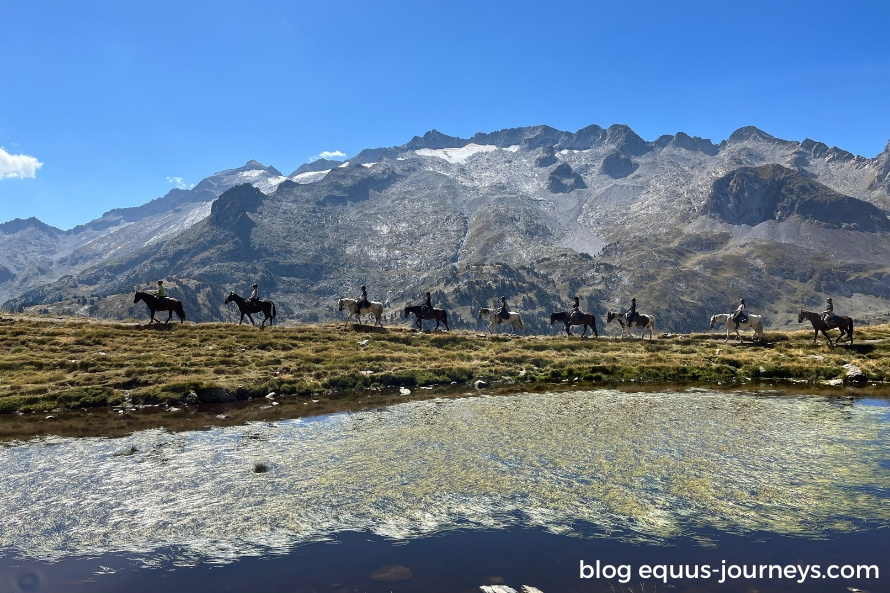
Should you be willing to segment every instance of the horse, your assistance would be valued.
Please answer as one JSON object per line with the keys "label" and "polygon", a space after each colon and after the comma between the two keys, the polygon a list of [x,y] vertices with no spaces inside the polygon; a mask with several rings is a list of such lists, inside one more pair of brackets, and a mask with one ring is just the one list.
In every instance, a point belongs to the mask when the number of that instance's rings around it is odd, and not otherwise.
{"label": "horse", "polygon": [[442,309],[432,308],[424,311],[422,306],[416,306],[406,305],[403,314],[406,319],[413,313],[416,317],[415,325],[418,329],[422,329],[422,320],[436,320],[436,326],[433,331],[439,330],[440,325],[440,321],[445,324],[446,330],[450,330],[447,319],[447,312]]}
{"label": "horse", "polygon": [[267,321],[272,325],[274,319],[277,315],[276,308],[274,302],[268,300],[264,300],[257,302],[251,302],[235,293],[230,291],[230,295],[224,300],[225,304],[235,302],[239,309],[241,314],[239,325],[243,322],[243,317],[247,315],[252,325],[256,325],[250,313],[256,313],[261,312],[265,315],[261,323],[261,330]]}
{"label": "horse", "polygon": [[644,328],[640,338],[642,340],[647,332],[650,334],[650,340],[654,338],[655,318],[651,315],[638,314],[633,323],[627,324],[627,314],[610,311],[607,314],[607,323],[617,319],[621,327],[622,331],[622,338],[626,335],[632,335],[629,328],[635,326]]}
{"label": "horse", "polygon": [[358,323],[361,324],[361,319],[360,315],[365,314],[373,314],[375,318],[374,326],[378,325],[382,326],[381,318],[383,313],[383,303],[371,301],[369,307],[364,307],[359,310],[357,306],[358,301],[350,298],[341,298],[338,302],[338,311],[342,311],[345,307],[349,312],[344,325],[344,329],[348,325],[349,319],[355,315]]}
{"label": "horse", "polygon": [[154,318],[155,311],[168,311],[168,319],[163,323],[169,323],[174,312],[179,316],[181,324],[185,319],[185,315],[182,304],[179,300],[167,297],[159,297],[148,292],[136,291],[134,298],[134,304],[141,300],[145,302],[151,312],[150,323],[155,322],[162,323]]}
{"label": "horse", "polygon": [[833,345],[837,345],[846,334],[849,344],[853,344],[853,322],[850,317],[833,315],[825,323],[819,313],[801,310],[798,319],[799,324],[805,319],[810,321],[814,329],[814,344],[817,342],[818,334],[821,331],[828,341],[829,345],[832,345],[832,340],[825,330],[832,329],[839,329],[841,333]]}
{"label": "horse", "polygon": [[500,310],[484,307],[480,309],[477,319],[481,319],[488,316],[489,321],[488,332],[490,333],[493,326],[499,335],[498,326],[502,323],[512,323],[511,334],[517,327],[521,332],[524,337],[524,326],[519,313],[513,312],[509,312],[509,319],[504,319],[500,317]]}
{"label": "horse", "polygon": [[730,334],[731,328],[735,329],[737,339],[741,339],[738,329],[751,329],[755,332],[752,338],[752,342],[764,343],[763,324],[763,320],[762,316],[753,314],[748,314],[746,320],[739,323],[739,327],[735,328],[732,318],[734,314],[716,314],[711,316],[710,321],[710,328],[712,329],[719,324],[726,324],[726,339],[723,341],[727,342]]}
{"label": "horse", "polygon": [[557,321],[562,321],[565,325],[565,329],[568,336],[573,335],[570,329],[570,325],[583,325],[582,338],[584,337],[588,329],[592,329],[594,336],[598,338],[598,332],[596,326],[596,319],[594,315],[589,313],[580,313],[575,316],[568,312],[553,312],[550,317],[550,323],[551,327]]}

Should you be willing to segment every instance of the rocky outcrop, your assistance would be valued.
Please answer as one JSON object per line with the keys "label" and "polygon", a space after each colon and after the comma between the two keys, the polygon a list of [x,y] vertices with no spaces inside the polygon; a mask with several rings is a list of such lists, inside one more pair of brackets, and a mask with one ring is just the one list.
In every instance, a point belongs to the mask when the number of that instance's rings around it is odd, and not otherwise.
{"label": "rocky outcrop", "polygon": [[567,193],[578,189],[582,189],[587,187],[581,176],[572,170],[571,166],[566,163],[562,163],[551,172],[548,179],[548,190],[553,193]]}
{"label": "rocky outcrop", "polygon": [[619,153],[614,153],[607,156],[603,161],[600,168],[603,173],[614,179],[620,179],[629,176],[640,166],[629,158]]}
{"label": "rocky outcrop", "polygon": [[841,194],[797,172],[777,164],[758,167],[741,167],[716,180],[705,206],[705,214],[733,225],[745,224],[753,226],[772,220],[779,222],[790,220],[812,224],[828,228],[853,230],[865,232],[890,232],[890,222],[880,209],[865,201]]}
{"label": "rocky outcrop", "polygon": [[547,146],[542,149],[542,153],[535,161],[535,166],[544,168],[549,167],[559,162],[555,155],[554,147],[550,146]]}
{"label": "rocky outcrop", "polygon": [[225,192],[213,203],[208,221],[211,225],[233,231],[237,235],[246,235],[256,224],[249,214],[257,212],[265,197],[261,191],[249,184],[244,184],[230,189]]}

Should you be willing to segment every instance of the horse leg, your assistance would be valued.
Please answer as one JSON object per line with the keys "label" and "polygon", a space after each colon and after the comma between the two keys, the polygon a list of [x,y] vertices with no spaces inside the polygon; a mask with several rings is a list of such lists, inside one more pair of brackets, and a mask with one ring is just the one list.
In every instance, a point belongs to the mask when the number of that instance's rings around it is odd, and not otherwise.
{"label": "horse leg", "polygon": [[172,318],[173,312],[172,310],[168,310],[168,319],[163,323],[168,324]]}

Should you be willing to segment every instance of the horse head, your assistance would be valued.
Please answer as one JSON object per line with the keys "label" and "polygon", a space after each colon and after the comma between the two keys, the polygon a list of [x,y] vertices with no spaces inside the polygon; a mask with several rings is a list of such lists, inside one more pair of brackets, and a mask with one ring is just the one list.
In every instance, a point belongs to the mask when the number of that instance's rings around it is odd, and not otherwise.
{"label": "horse head", "polygon": [[807,318],[806,313],[807,312],[802,309],[801,308],[798,319],[798,323],[800,323]]}
{"label": "horse head", "polygon": [[338,304],[338,311],[342,311],[344,307],[344,300],[346,299],[339,299]]}
{"label": "horse head", "polygon": [[146,293],[139,291],[137,291],[134,296],[134,304],[137,303],[146,296]]}
{"label": "horse head", "polygon": [[226,298],[223,304],[227,304],[235,300],[235,296],[236,296],[234,292],[230,292],[230,293]]}
{"label": "horse head", "polygon": [[712,315],[710,319],[710,327],[712,330],[715,326],[716,320],[717,315]]}
{"label": "horse head", "polygon": [[488,310],[484,307],[480,309],[477,317],[478,319],[482,319],[485,314],[487,314]]}
{"label": "horse head", "polygon": [[551,313],[550,320],[550,324],[551,326],[555,324],[554,323],[556,319],[557,313],[553,312],[555,313]]}

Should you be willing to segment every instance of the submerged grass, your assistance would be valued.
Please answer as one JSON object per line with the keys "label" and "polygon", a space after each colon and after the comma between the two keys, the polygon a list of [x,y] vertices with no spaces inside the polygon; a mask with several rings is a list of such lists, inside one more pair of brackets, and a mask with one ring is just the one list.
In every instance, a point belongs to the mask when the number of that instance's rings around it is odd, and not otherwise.
{"label": "submerged grass", "polygon": [[494,384],[581,382],[598,384],[643,383],[742,383],[752,380],[795,380],[817,384],[844,378],[847,364],[859,366],[871,382],[890,382],[890,325],[858,327],[854,346],[830,348],[822,342],[813,345],[810,331],[767,333],[767,346],[722,341],[722,333],[661,336],[653,341],[613,338],[583,339],[560,336],[535,336],[522,339],[462,332],[442,334],[419,333],[398,327],[364,332],[334,324],[266,328],[263,332],[251,327],[214,323],[156,326],[20,316],[0,318],[0,413],[115,406],[121,404],[173,404],[201,399],[204,394],[221,389],[241,400],[268,394],[318,396],[326,393],[392,387],[469,384],[479,379]]}

